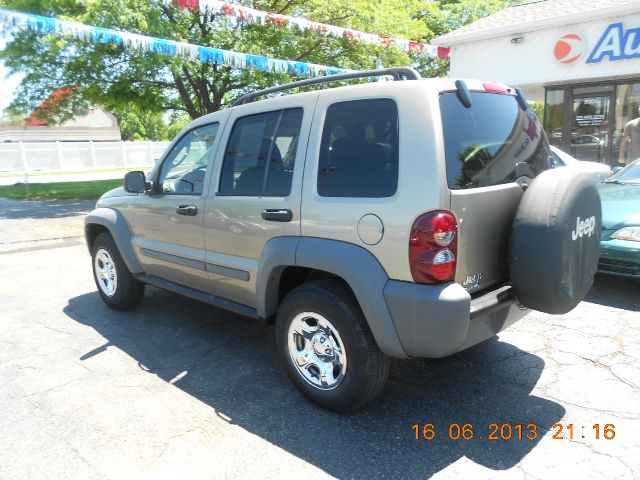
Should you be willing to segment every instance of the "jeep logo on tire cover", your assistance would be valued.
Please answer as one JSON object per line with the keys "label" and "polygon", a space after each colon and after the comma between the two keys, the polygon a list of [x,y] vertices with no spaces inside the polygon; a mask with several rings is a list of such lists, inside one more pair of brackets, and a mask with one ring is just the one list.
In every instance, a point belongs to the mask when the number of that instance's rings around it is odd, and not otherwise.
{"label": "jeep logo on tire cover", "polygon": [[582,221],[578,215],[576,223],[576,229],[572,233],[572,240],[575,241],[579,238],[586,236],[591,237],[595,230],[595,226],[596,220],[594,215],[589,218]]}

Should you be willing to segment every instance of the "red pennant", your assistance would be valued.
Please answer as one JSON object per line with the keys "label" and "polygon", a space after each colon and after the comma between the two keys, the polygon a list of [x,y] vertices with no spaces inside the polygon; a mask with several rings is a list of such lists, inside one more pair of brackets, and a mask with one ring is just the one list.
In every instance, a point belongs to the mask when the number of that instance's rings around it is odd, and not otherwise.
{"label": "red pennant", "polygon": [[409,45],[409,52],[415,54],[420,54],[423,52],[424,48],[424,44],[419,42],[411,42],[410,40]]}
{"label": "red pennant", "polygon": [[437,54],[438,58],[445,59],[449,58],[450,52],[450,48],[448,47],[437,47]]}
{"label": "red pennant", "polygon": [[234,10],[233,6],[228,3],[225,2],[223,5],[223,10],[224,14],[229,16],[234,14]]}
{"label": "red pennant", "polygon": [[175,3],[178,8],[184,9],[188,9],[195,12],[199,12],[199,1],[197,0],[174,0]]}

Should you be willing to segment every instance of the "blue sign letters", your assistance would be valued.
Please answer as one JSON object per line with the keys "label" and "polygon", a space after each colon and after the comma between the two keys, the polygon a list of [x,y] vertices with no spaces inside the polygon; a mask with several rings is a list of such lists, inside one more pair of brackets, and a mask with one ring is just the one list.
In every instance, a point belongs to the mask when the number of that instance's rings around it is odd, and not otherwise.
{"label": "blue sign letters", "polygon": [[608,56],[610,61],[613,61],[636,58],[640,58],[640,28],[632,28],[625,31],[622,23],[615,23],[608,26],[604,33],[598,41],[595,47],[591,52],[585,63],[598,63]]}

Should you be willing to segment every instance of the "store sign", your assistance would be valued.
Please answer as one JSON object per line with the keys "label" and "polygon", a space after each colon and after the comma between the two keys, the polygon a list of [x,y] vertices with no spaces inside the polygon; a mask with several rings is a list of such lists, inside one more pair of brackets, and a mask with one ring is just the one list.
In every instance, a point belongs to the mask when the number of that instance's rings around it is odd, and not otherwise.
{"label": "store sign", "polygon": [[610,61],[629,59],[636,58],[640,58],[640,28],[634,28],[625,30],[622,23],[616,23],[608,26],[604,33],[599,40],[586,61],[586,63],[598,63],[608,56]]}
{"label": "store sign", "polygon": [[[622,23],[615,23],[608,26],[589,54],[585,63],[590,64],[599,63],[607,57],[612,61],[640,58],[640,28],[635,28],[625,29]],[[554,50],[554,54],[557,61],[564,64],[573,64],[582,58],[587,50],[587,44],[583,37],[576,33],[564,34],[556,43]]]}
{"label": "store sign", "polygon": [[605,114],[594,114],[590,115],[575,115],[575,121],[580,127],[591,126],[602,126],[605,122]]}

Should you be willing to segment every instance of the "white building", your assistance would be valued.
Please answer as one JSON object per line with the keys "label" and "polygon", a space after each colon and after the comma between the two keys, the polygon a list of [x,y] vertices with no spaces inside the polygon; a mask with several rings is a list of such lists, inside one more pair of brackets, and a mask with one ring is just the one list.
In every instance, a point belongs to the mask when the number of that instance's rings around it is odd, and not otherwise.
{"label": "white building", "polygon": [[451,47],[451,76],[502,81],[506,85],[522,87],[529,100],[546,101],[545,126],[551,142],[580,158],[614,163],[617,159],[622,130],[627,121],[637,116],[637,110],[640,105],[640,0],[544,0],[508,8],[433,40],[434,45]]}
{"label": "white building", "polygon": [[64,141],[119,141],[121,137],[118,122],[114,115],[98,107],[94,107],[78,113],[72,118],[57,125],[49,125],[47,111],[61,101],[72,90],[68,88],[54,91],[33,113],[26,121],[24,125],[6,126],[0,126],[0,142],[41,142]]}

